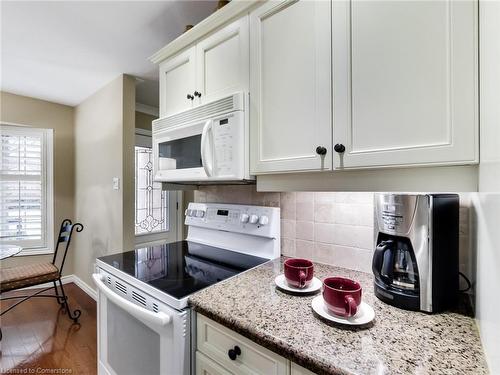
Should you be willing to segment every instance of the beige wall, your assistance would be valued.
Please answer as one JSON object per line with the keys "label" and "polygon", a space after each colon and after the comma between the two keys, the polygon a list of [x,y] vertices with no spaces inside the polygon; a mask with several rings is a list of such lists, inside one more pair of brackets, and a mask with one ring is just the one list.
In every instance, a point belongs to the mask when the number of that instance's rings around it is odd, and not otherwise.
{"label": "beige wall", "polygon": [[151,131],[152,129],[152,121],[158,118],[158,117],[144,113],[136,111],[135,114],[135,127],[138,128]]}
{"label": "beige wall", "polygon": [[[75,214],[87,228],[75,242],[76,251],[74,266],[74,273],[92,288],[91,275],[94,270],[95,258],[100,256],[133,248],[134,239],[133,212],[134,207],[133,176],[134,155],[133,151],[135,120],[135,90],[134,81],[131,77],[122,75],[108,84],[75,108]],[[121,186],[119,190],[114,190],[112,185],[113,177],[119,177]]]}
{"label": "beige wall", "polygon": [[[33,127],[54,129],[54,233],[58,233],[59,225],[64,218],[68,218],[72,220],[79,220],[78,216],[74,216],[74,136],[73,117],[74,111],[72,107],[66,106],[32,98],[1,92],[0,97],[0,121],[32,126]],[[2,262],[2,267],[6,267],[52,260],[52,255],[45,255],[41,256],[30,256],[14,257]],[[75,248],[71,247],[65,266],[64,274],[73,274],[72,260]]]}

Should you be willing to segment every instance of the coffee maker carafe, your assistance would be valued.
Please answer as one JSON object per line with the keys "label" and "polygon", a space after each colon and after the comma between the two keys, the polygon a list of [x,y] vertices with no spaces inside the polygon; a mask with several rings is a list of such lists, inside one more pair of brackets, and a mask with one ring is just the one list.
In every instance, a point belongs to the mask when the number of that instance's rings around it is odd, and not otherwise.
{"label": "coffee maker carafe", "polygon": [[372,266],[374,281],[375,295],[384,302],[404,309],[431,312],[441,311],[452,307],[456,304],[458,289],[458,229],[459,197],[455,194],[375,194],[375,248]]}

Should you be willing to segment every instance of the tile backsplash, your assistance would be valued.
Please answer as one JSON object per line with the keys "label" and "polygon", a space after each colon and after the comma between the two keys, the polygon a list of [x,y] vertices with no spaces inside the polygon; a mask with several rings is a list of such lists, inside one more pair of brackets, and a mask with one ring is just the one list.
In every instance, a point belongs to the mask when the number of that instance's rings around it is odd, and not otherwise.
{"label": "tile backsplash", "polygon": [[[281,247],[283,255],[309,258],[315,261],[370,273],[373,250],[373,228],[374,222],[373,193],[349,192],[286,192],[278,193],[257,192],[254,186],[206,186],[195,192],[195,202],[217,202],[281,207]],[[465,274],[470,275],[471,261],[469,242],[469,211],[470,199],[467,194],[461,194],[460,223],[460,268]]]}
{"label": "tile backsplash", "polygon": [[218,202],[238,204],[248,204],[281,207],[281,246],[283,255],[305,257],[316,261],[367,272],[371,272],[371,260],[373,248],[373,193],[292,192],[274,193],[263,193],[255,191],[255,186],[206,186],[195,192],[195,202]]}

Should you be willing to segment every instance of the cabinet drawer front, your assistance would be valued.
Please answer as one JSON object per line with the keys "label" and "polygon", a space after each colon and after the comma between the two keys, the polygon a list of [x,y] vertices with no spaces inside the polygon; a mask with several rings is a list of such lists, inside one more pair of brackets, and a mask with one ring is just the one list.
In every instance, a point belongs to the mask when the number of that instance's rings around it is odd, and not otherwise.
{"label": "cabinet drawer front", "polygon": [[314,375],[315,373],[296,364],[292,362],[291,365],[291,375]]}
{"label": "cabinet drawer front", "polygon": [[196,375],[232,375],[232,373],[228,371],[218,364],[211,360],[197,350],[196,355]]}
{"label": "cabinet drawer front", "polygon": [[[289,361],[282,357],[256,344],[250,340],[211,320],[199,314],[197,316],[197,350],[204,354],[232,372],[239,374],[243,374],[282,375],[289,374]],[[228,351],[236,346],[241,349],[241,354],[237,356],[235,360],[231,360],[228,355]]]}

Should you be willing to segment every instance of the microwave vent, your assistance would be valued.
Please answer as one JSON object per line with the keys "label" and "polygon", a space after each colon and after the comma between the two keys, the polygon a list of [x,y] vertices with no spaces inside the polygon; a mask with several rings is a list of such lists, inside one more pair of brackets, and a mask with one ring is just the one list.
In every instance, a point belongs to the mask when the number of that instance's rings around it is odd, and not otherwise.
{"label": "microwave vent", "polygon": [[197,107],[171,116],[158,119],[152,122],[153,131],[154,133],[169,128],[199,121],[238,110],[243,110],[243,93],[232,95]]}

